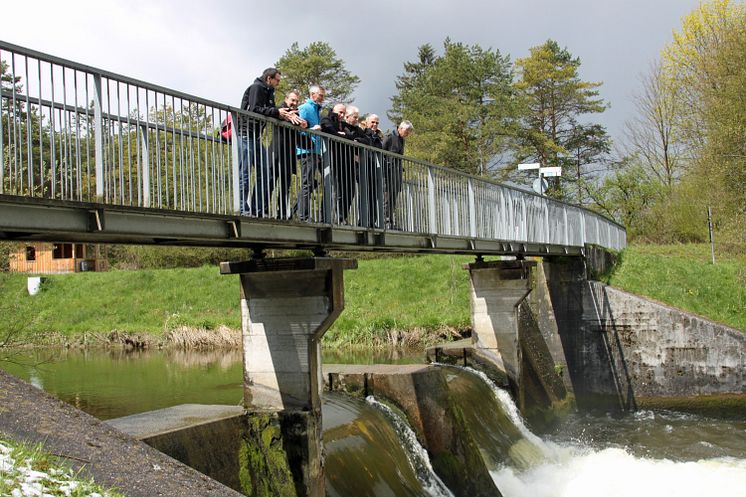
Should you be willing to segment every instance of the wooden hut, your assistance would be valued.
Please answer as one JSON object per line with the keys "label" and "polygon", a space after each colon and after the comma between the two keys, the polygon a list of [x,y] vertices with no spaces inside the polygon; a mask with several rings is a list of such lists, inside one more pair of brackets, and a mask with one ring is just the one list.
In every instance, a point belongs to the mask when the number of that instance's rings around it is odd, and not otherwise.
{"label": "wooden hut", "polygon": [[38,274],[47,274],[92,271],[101,271],[106,269],[105,259],[98,257],[98,247],[90,245],[69,243],[28,242],[18,245],[17,249],[10,254],[9,268],[11,272]]}

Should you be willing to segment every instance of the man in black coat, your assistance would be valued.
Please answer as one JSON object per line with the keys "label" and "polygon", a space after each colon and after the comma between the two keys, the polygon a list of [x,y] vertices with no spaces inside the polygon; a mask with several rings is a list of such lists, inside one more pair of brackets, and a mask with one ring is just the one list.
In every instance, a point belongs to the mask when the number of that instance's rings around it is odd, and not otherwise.
{"label": "man in black coat", "polygon": [[[269,186],[272,177],[266,149],[262,146],[261,135],[266,122],[247,115],[239,115],[239,192],[241,203],[240,211],[242,215],[266,216],[271,192]],[[281,73],[275,68],[268,68],[245,90],[241,103],[242,110],[277,119],[288,121],[299,126],[303,120],[298,117],[297,112],[289,109],[279,109],[275,106],[274,92],[281,80]],[[256,178],[250,199],[248,195],[253,166],[256,172]]]}
{"label": "man in black coat", "polygon": [[[402,177],[403,173],[401,159],[397,157],[387,157],[386,164],[384,171],[384,180],[386,211],[386,217],[389,227],[396,228],[395,217],[395,213],[397,198],[402,186]],[[401,122],[397,129],[387,136],[383,143],[383,149],[396,154],[403,155],[404,153],[405,138],[409,136],[413,130],[413,126],[411,122],[405,120]]]}
{"label": "man in black coat", "polygon": [[[289,192],[292,176],[297,173],[296,154],[296,148],[305,148],[310,146],[310,137],[300,133],[295,128],[277,125],[273,130],[270,148],[273,166],[269,195],[271,197],[272,192],[279,183],[277,214],[278,219],[289,219],[291,214],[289,210]],[[283,102],[277,110],[286,109],[297,112],[300,97],[297,89],[287,92]],[[307,124],[304,120],[299,128],[306,128]]]}
{"label": "man in black coat", "polygon": [[[383,181],[382,170],[383,158],[381,153],[368,150],[364,152],[365,159],[360,174],[360,224],[366,228],[381,227],[383,215]],[[368,144],[377,149],[383,149],[383,135],[379,128],[380,122],[379,115],[371,114],[366,117],[364,130]]]}
{"label": "man in black coat", "polygon": [[[339,159],[332,169],[334,177],[337,196],[337,219],[340,224],[347,224],[349,215],[359,180],[360,170],[363,163],[365,150],[355,144],[343,145]],[[341,124],[344,138],[354,143],[369,145],[368,138],[363,129],[358,125],[359,115],[359,109],[354,106],[347,106],[344,119]]]}

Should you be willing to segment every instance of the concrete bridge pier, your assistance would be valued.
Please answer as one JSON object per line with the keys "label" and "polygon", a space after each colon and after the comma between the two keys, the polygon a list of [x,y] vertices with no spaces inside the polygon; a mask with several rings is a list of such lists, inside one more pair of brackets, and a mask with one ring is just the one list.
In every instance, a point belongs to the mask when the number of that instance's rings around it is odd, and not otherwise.
{"label": "concrete bridge pier", "polygon": [[567,391],[557,371],[557,363],[561,360],[556,350],[552,350],[551,337],[543,336],[546,331],[540,325],[540,316],[545,313],[544,305],[548,300],[537,298],[541,293],[535,295],[538,275],[536,262],[522,260],[486,262],[479,260],[468,265],[471,283],[471,300],[473,332],[472,337],[473,346],[483,358],[505,371],[510,387],[514,392],[519,406],[524,413],[532,407],[548,407],[566,398]]}
{"label": "concrete bridge pier", "polygon": [[321,393],[322,389],[320,339],[344,309],[343,270],[357,268],[354,260],[313,257],[286,259],[254,259],[245,262],[221,263],[221,274],[240,274],[244,364],[244,402],[248,416],[239,454],[241,487],[246,494],[254,496],[323,497],[325,493],[321,436]]}

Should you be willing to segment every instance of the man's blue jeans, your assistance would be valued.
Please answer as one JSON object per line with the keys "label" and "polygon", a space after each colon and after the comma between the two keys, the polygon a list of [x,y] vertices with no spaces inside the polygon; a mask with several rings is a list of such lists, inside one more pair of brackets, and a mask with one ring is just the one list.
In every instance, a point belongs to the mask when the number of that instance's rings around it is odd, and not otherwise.
{"label": "man's blue jeans", "polygon": [[[272,180],[268,170],[270,166],[266,149],[261,145],[261,134],[249,133],[249,135],[240,137],[238,142],[239,162],[239,193],[241,200],[240,214],[245,215],[251,215],[257,217],[264,217],[267,213],[267,207],[269,203],[270,190],[268,181]],[[249,194],[253,170],[256,172],[251,197]]]}

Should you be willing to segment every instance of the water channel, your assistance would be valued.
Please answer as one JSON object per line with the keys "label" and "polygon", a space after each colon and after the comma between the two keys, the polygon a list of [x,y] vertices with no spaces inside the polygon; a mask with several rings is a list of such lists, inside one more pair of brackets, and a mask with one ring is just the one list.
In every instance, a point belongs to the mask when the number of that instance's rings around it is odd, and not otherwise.
{"label": "water channel", "polygon": [[[505,497],[665,496],[711,496],[746,497],[746,412],[742,419],[721,420],[667,411],[642,411],[623,417],[575,414],[549,432],[533,434],[524,424],[508,394],[484,382],[476,373],[457,368],[448,368],[449,388],[462,405],[476,406],[465,411],[493,477]],[[20,352],[9,361],[0,361],[0,367],[100,419],[109,419],[185,403],[241,404],[242,361],[240,351],[191,352],[175,351],[53,351]],[[328,496],[438,496],[449,495],[427,471],[427,466],[395,421],[372,398],[367,402],[337,394],[326,394],[323,407]],[[324,362],[416,362],[420,354],[362,352],[353,355],[325,353]]]}

